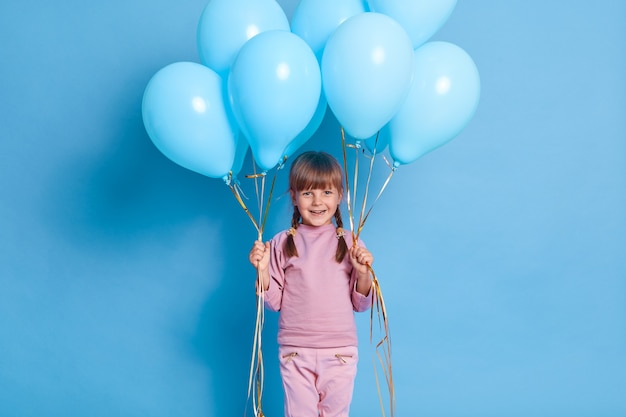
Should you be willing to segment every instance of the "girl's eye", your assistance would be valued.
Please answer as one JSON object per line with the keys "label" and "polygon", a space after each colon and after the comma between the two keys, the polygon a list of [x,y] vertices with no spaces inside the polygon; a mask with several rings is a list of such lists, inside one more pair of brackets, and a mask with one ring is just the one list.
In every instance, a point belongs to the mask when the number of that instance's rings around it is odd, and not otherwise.
{"label": "girl's eye", "polygon": [[333,193],[332,191],[328,190],[327,189],[324,193],[327,195],[332,195]]}

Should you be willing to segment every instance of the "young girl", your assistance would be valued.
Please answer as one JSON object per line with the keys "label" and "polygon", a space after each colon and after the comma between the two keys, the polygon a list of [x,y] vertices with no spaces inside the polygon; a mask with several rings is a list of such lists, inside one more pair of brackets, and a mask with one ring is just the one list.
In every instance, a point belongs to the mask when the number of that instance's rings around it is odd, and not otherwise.
{"label": "young girl", "polygon": [[361,312],[370,308],[372,303],[371,282],[368,265],[372,265],[373,257],[360,241],[354,245],[350,233],[344,234],[339,206],[343,196],[342,169],[332,156],[323,152],[304,152],[293,161],[289,177],[289,190],[294,208],[290,229],[277,234],[270,242],[256,241],[249,255],[250,262],[258,269],[264,286],[266,307],[273,311],[280,311],[278,339],[280,366],[285,395],[285,417],[348,417],[358,358],[354,311]]}

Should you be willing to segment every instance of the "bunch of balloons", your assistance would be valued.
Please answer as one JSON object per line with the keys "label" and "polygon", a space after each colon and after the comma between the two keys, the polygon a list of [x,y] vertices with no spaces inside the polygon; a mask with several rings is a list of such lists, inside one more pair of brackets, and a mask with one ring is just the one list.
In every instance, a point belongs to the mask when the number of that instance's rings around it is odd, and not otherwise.
{"label": "bunch of balloons", "polygon": [[249,148],[257,165],[265,172],[284,161],[315,133],[329,108],[350,137],[366,141],[379,133],[381,147],[388,147],[395,166],[412,162],[457,136],[474,115],[480,95],[480,81],[476,65],[465,51],[450,42],[426,42],[446,21],[456,5],[456,0],[300,0],[290,22],[276,0],[210,0],[202,12],[197,29],[197,45],[201,63],[177,62],[162,68],[150,80],[145,89],[142,106],[143,121],[149,136],[160,151],[179,165],[213,178],[223,178],[238,173]]}

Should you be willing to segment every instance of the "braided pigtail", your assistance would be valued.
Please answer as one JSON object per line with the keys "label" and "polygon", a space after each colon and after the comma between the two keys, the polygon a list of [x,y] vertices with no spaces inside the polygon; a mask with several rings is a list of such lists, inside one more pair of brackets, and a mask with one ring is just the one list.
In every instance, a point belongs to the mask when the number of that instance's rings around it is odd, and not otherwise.
{"label": "braided pigtail", "polygon": [[298,252],[294,242],[294,238],[301,216],[297,206],[294,206],[294,210],[291,223],[291,227],[287,233],[288,235],[285,241],[284,248],[285,252],[288,257],[298,256]]}
{"label": "braided pigtail", "polygon": [[336,262],[341,263],[346,255],[348,251],[348,247],[345,238],[345,233],[343,229],[343,223],[341,213],[339,207],[338,207],[334,215],[337,226],[337,235],[338,243],[336,252],[335,257]]}

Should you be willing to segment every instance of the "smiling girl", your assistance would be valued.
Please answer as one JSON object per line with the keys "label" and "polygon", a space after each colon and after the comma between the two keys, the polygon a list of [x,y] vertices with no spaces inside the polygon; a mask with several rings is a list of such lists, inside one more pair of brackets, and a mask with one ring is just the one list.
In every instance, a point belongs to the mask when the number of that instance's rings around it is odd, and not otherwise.
{"label": "smiling girl", "polygon": [[307,416],[348,417],[358,359],[357,337],[354,313],[368,310],[372,305],[371,280],[368,265],[372,265],[373,257],[360,240],[354,243],[350,233],[343,233],[340,205],[343,195],[342,170],[335,158],[325,152],[304,152],[293,161],[289,177],[289,190],[294,209],[290,229],[279,233],[269,242],[256,241],[249,255],[250,262],[258,269],[264,286],[266,307],[273,311],[280,311],[278,338],[280,367],[285,395],[285,417]]}

